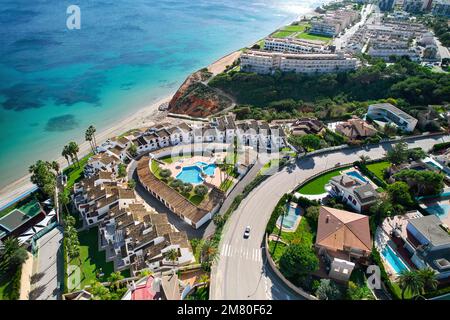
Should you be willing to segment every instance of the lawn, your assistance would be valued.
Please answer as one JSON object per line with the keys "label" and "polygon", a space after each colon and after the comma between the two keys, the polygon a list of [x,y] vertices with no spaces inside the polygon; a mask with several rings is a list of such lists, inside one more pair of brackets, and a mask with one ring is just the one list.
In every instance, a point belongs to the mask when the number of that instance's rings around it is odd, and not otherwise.
{"label": "lawn", "polygon": [[[114,271],[112,262],[106,262],[105,251],[98,251],[98,231],[97,226],[88,230],[79,233],[80,249],[80,257],[70,260],[68,265],[72,266],[79,267],[81,279],[76,279],[75,274],[68,279],[69,286],[74,289],[81,288],[91,284],[93,280],[96,280],[98,273],[102,272],[103,276],[98,279],[101,281],[106,281],[110,274]],[[125,277],[129,276],[129,271],[123,272],[122,273]]]}
{"label": "lawn", "polygon": [[373,172],[375,176],[379,178],[381,181],[385,181],[384,176],[384,170],[390,166],[390,163],[386,161],[381,161],[383,162],[378,162],[366,165],[367,169],[372,172]]}
{"label": "lawn", "polygon": [[[300,222],[295,232],[281,232],[281,239],[285,242],[290,244],[293,243],[305,243],[309,245],[313,244],[315,236],[315,230],[312,229],[307,219],[302,217]],[[280,231],[276,226],[272,234],[278,235]]]}
{"label": "lawn", "polygon": [[284,252],[286,246],[284,243],[276,241],[270,241],[269,244],[269,251],[275,263],[278,264],[279,260]]}
{"label": "lawn", "polygon": [[339,172],[346,169],[350,167],[345,167],[347,168],[341,168],[324,174],[317,177],[301,187],[296,191],[302,194],[309,195],[316,195],[321,194],[326,192],[325,187],[325,186],[329,181],[332,177],[337,176],[341,173]]}
{"label": "lawn", "polygon": [[220,190],[221,190],[225,192],[232,186],[234,181],[232,180],[234,179],[228,179],[224,181],[223,181],[220,186]]}
{"label": "lawn", "polygon": [[296,35],[296,38],[300,39],[311,40],[316,40],[321,41],[328,42],[333,39],[330,37],[318,35],[311,34],[303,32]]}
{"label": "lawn", "polygon": [[159,163],[157,161],[152,159],[151,164],[151,170],[154,175],[159,179],[161,179],[161,175],[160,177],[159,173],[161,170]]}
{"label": "lawn", "polygon": [[292,31],[286,31],[280,30],[282,31],[278,31],[271,35],[272,37],[277,38],[286,38],[294,34],[296,32]]}
{"label": "lawn", "polygon": [[89,158],[94,154],[90,153],[81,159],[80,158],[79,164],[77,163],[70,165],[70,166],[63,170],[63,172],[67,177],[67,183],[66,188],[71,190],[76,182],[79,182],[83,177],[83,170],[89,159]]}
{"label": "lawn", "polygon": [[284,31],[299,32],[303,32],[306,28],[309,25],[307,24],[302,24],[298,25],[289,25],[283,28],[282,30]]}

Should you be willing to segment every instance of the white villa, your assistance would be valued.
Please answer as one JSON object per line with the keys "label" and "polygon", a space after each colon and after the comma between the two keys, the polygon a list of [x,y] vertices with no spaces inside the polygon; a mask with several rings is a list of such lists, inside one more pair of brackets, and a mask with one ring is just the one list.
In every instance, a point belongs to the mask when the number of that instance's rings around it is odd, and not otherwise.
{"label": "white villa", "polygon": [[370,117],[378,124],[388,123],[394,125],[400,129],[404,131],[410,132],[414,131],[417,124],[418,120],[410,115],[389,103],[380,103],[376,104],[373,104],[369,106],[367,114]]}

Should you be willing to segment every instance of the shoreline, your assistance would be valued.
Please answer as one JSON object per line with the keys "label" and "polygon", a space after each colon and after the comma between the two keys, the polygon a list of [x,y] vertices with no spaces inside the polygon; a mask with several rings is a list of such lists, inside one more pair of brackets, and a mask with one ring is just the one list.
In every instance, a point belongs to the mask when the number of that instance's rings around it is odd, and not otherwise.
{"label": "shoreline", "polygon": [[[120,121],[116,124],[96,133],[96,139],[99,145],[115,135],[122,134],[132,129],[154,124],[158,119],[158,107],[162,104],[170,101],[178,89],[169,95],[159,99],[152,103],[140,109],[133,114]],[[4,209],[8,204],[8,206],[22,197],[33,191],[36,187],[30,180],[30,174],[27,174],[0,188],[0,210]],[[207,65],[206,68],[215,76],[224,70],[226,66],[233,62],[241,53],[241,48],[234,51],[227,53],[220,58]],[[86,141],[78,145],[80,150],[78,154],[80,158],[84,157],[91,151],[90,144]],[[303,18],[309,18],[315,15],[315,8],[310,8],[309,11],[301,14],[287,24],[288,25]],[[67,162],[64,157],[60,156],[54,160],[59,163],[63,171],[67,166]],[[279,27],[272,32],[273,33],[281,27]],[[258,39],[255,43],[259,41]]]}
{"label": "shoreline", "polygon": [[[96,134],[96,139],[99,144],[116,135],[122,134],[132,129],[154,124],[158,117],[158,107],[162,104],[170,101],[174,94],[173,92],[171,94],[157,100],[149,105],[146,106],[115,124],[97,133]],[[30,174],[26,174],[0,189],[0,209],[1,209],[23,195],[35,188],[34,184],[30,181]],[[80,150],[78,154],[81,159],[92,151],[90,145],[86,140],[78,145]],[[64,157],[60,156],[54,160],[60,164],[62,170],[67,167],[67,162]]]}

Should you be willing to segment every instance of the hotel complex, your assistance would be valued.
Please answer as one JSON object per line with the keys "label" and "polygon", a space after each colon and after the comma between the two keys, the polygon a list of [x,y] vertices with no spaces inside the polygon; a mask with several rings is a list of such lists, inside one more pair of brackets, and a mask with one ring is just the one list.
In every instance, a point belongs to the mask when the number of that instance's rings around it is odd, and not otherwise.
{"label": "hotel complex", "polygon": [[254,72],[264,74],[268,74],[279,70],[283,72],[291,72],[312,74],[315,73],[321,73],[340,72],[344,71],[355,70],[357,66],[357,59],[341,53],[306,54],[283,53],[277,52],[272,52],[253,50],[248,50],[241,55],[241,67],[243,71]]}

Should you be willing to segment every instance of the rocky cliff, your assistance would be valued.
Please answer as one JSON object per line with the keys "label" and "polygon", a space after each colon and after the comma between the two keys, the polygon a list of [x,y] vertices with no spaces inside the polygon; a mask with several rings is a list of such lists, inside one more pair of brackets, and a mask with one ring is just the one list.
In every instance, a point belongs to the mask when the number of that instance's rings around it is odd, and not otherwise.
{"label": "rocky cliff", "polygon": [[216,89],[209,87],[206,82],[211,75],[203,69],[190,75],[180,87],[170,102],[168,109],[170,113],[184,114],[196,117],[205,117],[218,112],[232,105],[232,101],[227,97],[222,94]]}

